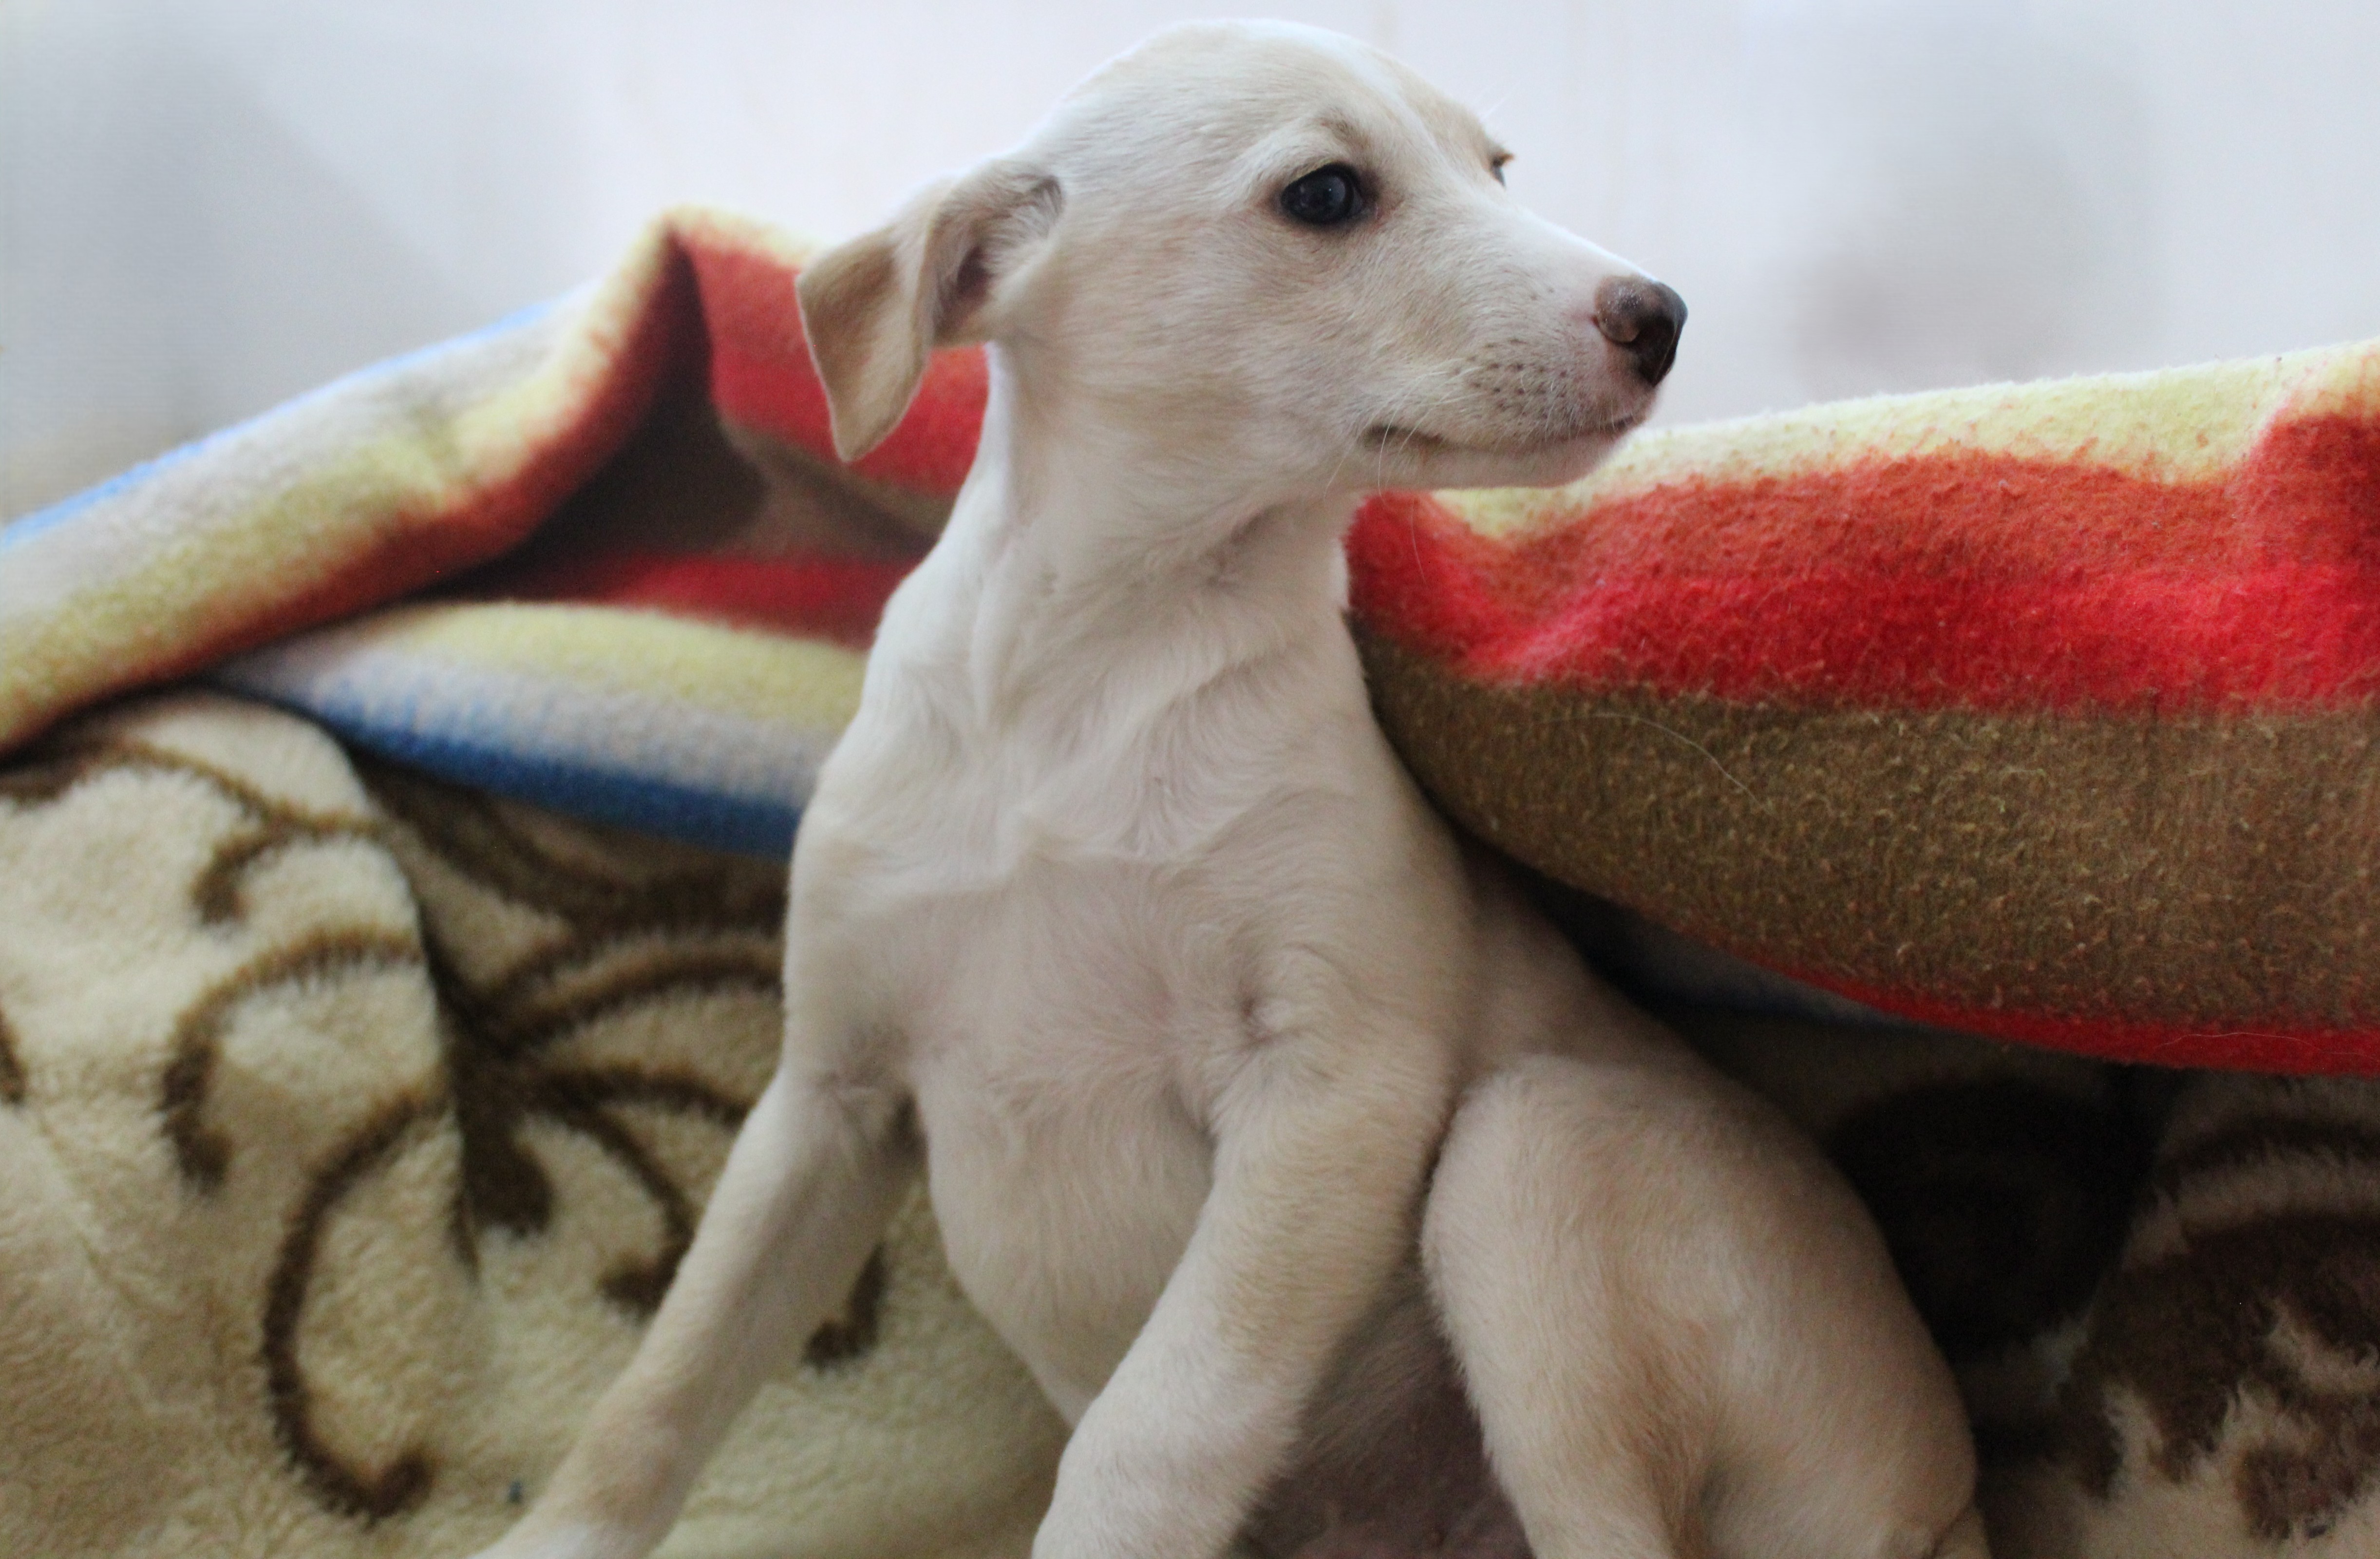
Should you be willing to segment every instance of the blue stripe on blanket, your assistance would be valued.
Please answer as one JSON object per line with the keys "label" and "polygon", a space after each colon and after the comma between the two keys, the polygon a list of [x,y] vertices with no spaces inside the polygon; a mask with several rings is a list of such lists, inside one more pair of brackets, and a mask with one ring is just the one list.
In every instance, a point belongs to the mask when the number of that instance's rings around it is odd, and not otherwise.
{"label": "blue stripe on blanket", "polygon": [[337,709],[275,700],[324,727],[354,748],[425,770],[443,779],[586,819],[742,855],[782,860],[788,858],[801,810],[791,804],[704,790],[634,773],[573,762],[499,745],[358,718]]}

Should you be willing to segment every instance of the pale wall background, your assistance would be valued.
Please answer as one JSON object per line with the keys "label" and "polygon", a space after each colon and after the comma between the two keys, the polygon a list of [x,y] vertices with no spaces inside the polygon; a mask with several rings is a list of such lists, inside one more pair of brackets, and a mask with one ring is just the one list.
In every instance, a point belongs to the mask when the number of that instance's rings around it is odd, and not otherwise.
{"label": "pale wall background", "polygon": [[[1200,13],[1155,0],[0,0],[0,516],[16,513],[363,362],[480,323],[600,272],[650,212],[684,198],[728,201],[829,238],[869,224],[908,186],[1007,144],[1089,67],[1169,19]],[[2223,4],[2159,0],[1283,0],[1269,9],[1375,41],[1481,108],[1520,154],[1512,183],[1536,208],[1674,282],[1694,310],[1665,417],[1697,420],[1860,393],[2273,351],[2380,333],[2380,6],[2362,0]]]}

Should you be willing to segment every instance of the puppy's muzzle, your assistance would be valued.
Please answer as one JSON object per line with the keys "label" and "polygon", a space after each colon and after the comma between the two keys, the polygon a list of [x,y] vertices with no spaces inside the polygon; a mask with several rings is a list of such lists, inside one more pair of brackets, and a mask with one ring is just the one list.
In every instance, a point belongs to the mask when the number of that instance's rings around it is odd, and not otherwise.
{"label": "puppy's muzzle", "polygon": [[1666,285],[1642,277],[1615,277],[1602,283],[1597,291],[1595,322],[1599,332],[1631,359],[1637,373],[1648,387],[1658,385],[1670,370],[1687,311],[1681,296]]}

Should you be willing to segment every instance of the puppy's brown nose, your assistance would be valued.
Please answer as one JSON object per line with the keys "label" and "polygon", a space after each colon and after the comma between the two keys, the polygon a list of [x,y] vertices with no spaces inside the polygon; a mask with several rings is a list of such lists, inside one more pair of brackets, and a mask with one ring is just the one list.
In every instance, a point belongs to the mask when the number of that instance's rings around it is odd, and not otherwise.
{"label": "puppy's brown nose", "polygon": [[1602,283],[1597,291],[1595,322],[1602,335],[1631,356],[1637,372],[1648,386],[1659,384],[1671,367],[1687,311],[1680,295],[1666,285],[1643,277],[1613,277]]}

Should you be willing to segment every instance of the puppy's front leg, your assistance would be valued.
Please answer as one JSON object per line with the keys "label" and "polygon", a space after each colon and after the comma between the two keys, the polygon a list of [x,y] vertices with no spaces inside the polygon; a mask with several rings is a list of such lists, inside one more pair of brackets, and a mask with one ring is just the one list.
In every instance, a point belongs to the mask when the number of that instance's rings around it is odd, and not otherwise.
{"label": "puppy's front leg", "polygon": [[1284,1036],[1245,1058],[1217,1110],[1214,1180],[1192,1238],[1146,1326],[1080,1422],[1062,1458],[1053,1503],[1035,1541],[1034,1559],[1212,1559],[1233,1540],[1264,1484],[1289,1455],[1306,1403],[1336,1347],[1411,1246],[1415,1200],[1424,1163],[1441,1122],[1449,1079],[1432,1045],[1397,1042],[1374,1029],[1357,1044],[1305,1045]]}
{"label": "puppy's front leg", "polygon": [[703,1463],[757,1384],[844,1298],[888,1220],[914,1149],[904,1114],[880,1100],[856,1103],[802,1070],[790,1055],[747,1116],[667,1297],[626,1369],[599,1400],[585,1429],[528,1516],[481,1559],[636,1559],[664,1536]]}

